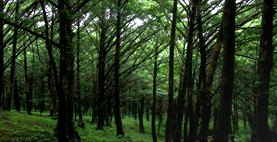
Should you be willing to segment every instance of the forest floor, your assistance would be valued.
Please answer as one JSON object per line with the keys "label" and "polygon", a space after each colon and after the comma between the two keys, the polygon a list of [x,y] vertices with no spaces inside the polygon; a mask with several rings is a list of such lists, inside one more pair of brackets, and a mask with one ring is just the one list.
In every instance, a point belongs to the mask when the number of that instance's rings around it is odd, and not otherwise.
{"label": "forest floor", "polygon": [[[0,142],[8,142],[21,141],[36,142],[53,142],[57,141],[57,138],[53,136],[53,131],[57,123],[57,120],[53,119],[55,117],[49,117],[47,112],[41,115],[37,112],[32,112],[32,115],[29,115],[25,112],[19,112],[14,111],[8,112],[4,111],[0,113]],[[103,142],[107,141],[112,142],[152,142],[151,127],[151,122],[144,119],[144,123],[145,133],[139,133],[139,124],[137,120],[130,116],[125,116],[122,120],[125,133],[124,137],[120,136],[116,136],[116,127],[113,121],[111,127],[104,127],[104,130],[96,130],[96,124],[91,124],[91,116],[82,116],[85,124],[84,128],[80,128],[76,126],[78,132],[83,142]],[[250,141],[251,134],[251,130],[248,124],[246,125],[246,129],[244,129],[243,121],[239,120],[239,129],[235,137],[235,142],[245,142]],[[161,125],[160,131],[160,135],[158,135],[158,141],[160,142],[164,141],[165,120]],[[213,127],[212,120],[210,124],[210,129]],[[269,121],[270,127],[272,122]],[[163,119],[166,120],[166,118]],[[158,126],[158,124],[155,125]]]}
{"label": "forest floor", "polygon": [[[53,129],[55,128],[57,121],[48,116],[47,112],[41,115],[38,113],[33,112],[31,116],[24,112],[19,113],[14,111],[8,112],[2,111],[4,112],[0,112],[0,142],[26,141],[36,142],[40,142],[57,141],[57,138],[53,136]],[[96,141],[102,142],[106,141],[115,142],[113,141],[120,142],[147,142],[152,141],[151,128],[151,121],[144,121],[145,131],[147,133],[139,133],[139,129],[138,120],[136,120],[132,117],[126,117],[122,120],[125,133],[125,137],[116,136],[116,128],[113,122],[112,127],[104,127],[104,130],[96,130],[96,124],[90,124],[91,117],[84,116],[85,128],[77,128],[78,132],[81,137],[82,141],[87,142],[98,142]],[[158,141],[164,141],[164,134],[165,124],[162,124],[161,131],[161,135],[158,135]]]}

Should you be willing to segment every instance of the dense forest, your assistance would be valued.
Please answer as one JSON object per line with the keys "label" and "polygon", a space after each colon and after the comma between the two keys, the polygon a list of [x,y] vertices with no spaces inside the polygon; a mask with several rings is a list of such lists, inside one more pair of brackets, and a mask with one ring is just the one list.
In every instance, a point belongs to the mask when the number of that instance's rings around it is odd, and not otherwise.
{"label": "dense forest", "polygon": [[[240,141],[263,142],[277,141],[277,68],[276,63],[277,59],[275,47],[277,40],[274,36],[277,32],[277,17],[275,13],[277,6],[277,1],[271,0],[95,0],[1,0],[0,7],[0,127],[7,127],[13,121],[17,120],[16,115],[22,114],[22,118],[18,119],[19,127],[25,123],[31,124],[20,119],[28,118],[36,120],[43,116],[51,118],[40,121],[44,125],[55,123],[51,128],[51,136],[56,137],[55,141],[98,141],[94,139],[85,139],[83,133],[88,129],[93,129],[98,132],[105,131],[109,128],[116,130],[109,132],[121,141],[136,141],[128,131],[137,131],[142,137],[148,133],[152,136],[142,141],[156,141],[175,142],[184,141],[217,142]],[[127,129],[126,119],[134,121],[137,128]],[[5,131],[1,128],[0,137],[8,136],[12,131]],[[37,141],[24,139],[23,141]],[[1,123],[10,120],[9,123]]]}

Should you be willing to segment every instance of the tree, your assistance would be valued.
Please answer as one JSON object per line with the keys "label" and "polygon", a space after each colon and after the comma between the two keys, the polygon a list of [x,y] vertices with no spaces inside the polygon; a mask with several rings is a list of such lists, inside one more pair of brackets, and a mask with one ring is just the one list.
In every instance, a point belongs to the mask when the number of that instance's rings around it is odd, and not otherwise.
{"label": "tree", "polygon": [[[0,23],[0,69],[1,67],[0,74],[0,107],[3,108],[4,101],[3,97],[4,98],[3,90],[4,88],[3,80],[4,68],[3,70],[4,66],[4,36],[3,32],[4,28],[3,30],[4,26],[4,22],[1,18]],[[4,1],[0,1],[0,12],[2,13],[4,10]]]}
{"label": "tree", "polygon": [[70,1],[66,0],[59,0],[58,3],[59,20],[60,38],[60,69],[59,104],[58,109],[59,111],[57,127],[58,135],[58,140],[61,142],[63,141],[80,140],[80,136],[76,130],[73,121],[73,115],[74,85],[74,57],[72,41],[73,38],[71,13],[72,14]]}
{"label": "tree", "polygon": [[152,118],[151,124],[152,136],[153,142],[157,142],[156,129],[155,122],[156,124],[156,112],[157,96],[157,77],[158,65],[157,61],[158,57],[158,47],[155,47],[154,64],[153,81],[153,97],[152,108],[151,112]]}
{"label": "tree", "polygon": [[268,109],[269,90],[270,86],[269,86],[271,70],[272,70],[273,60],[273,54],[274,50],[273,41],[273,19],[275,11],[273,8],[274,2],[273,4],[273,0],[264,0],[263,6],[262,19],[261,25],[262,29],[260,44],[260,49],[258,65],[258,80],[259,82],[257,92],[257,125],[256,129],[257,133],[257,142],[262,142],[271,141],[274,135],[270,135],[270,132],[268,124]]}
{"label": "tree", "polygon": [[223,63],[221,87],[220,100],[219,118],[215,141],[228,141],[228,136],[231,129],[231,121],[230,116],[231,116],[233,88],[234,78],[234,65],[235,43],[235,19],[236,5],[236,1],[234,0],[226,0],[224,4],[223,21]]}
{"label": "tree", "polygon": [[[11,108],[11,104],[12,104],[11,102],[14,90],[14,80],[15,68],[16,52],[17,40],[18,28],[14,27],[13,40],[12,57],[12,62],[10,75],[9,86],[7,93],[7,99],[5,103],[6,103],[6,104],[4,108],[6,110],[10,110]],[[15,21],[18,21],[19,3],[18,0],[17,2],[16,0],[15,16]]]}
{"label": "tree", "polygon": [[120,40],[121,34],[121,11],[122,5],[121,0],[118,0],[117,3],[117,14],[116,31],[116,41],[115,58],[115,77],[114,75],[115,81],[115,101],[115,111],[114,116],[115,114],[115,120],[117,131],[117,135],[124,135],[123,130],[122,122],[121,118],[120,105],[120,84],[119,79],[120,61],[120,53],[121,47],[120,43],[121,39]]}
{"label": "tree", "polygon": [[174,118],[173,114],[174,114],[173,102],[174,88],[174,83],[173,85],[174,79],[174,55],[175,37],[176,28],[177,10],[177,0],[174,0],[173,7],[172,16],[173,14],[171,29],[170,43],[170,47],[169,52],[170,52],[169,59],[169,84],[168,99],[168,103],[167,118],[166,125],[165,140],[166,142],[170,142],[173,138],[172,135],[173,137],[172,129],[173,131],[172,125],[173,127],[172,122]]}

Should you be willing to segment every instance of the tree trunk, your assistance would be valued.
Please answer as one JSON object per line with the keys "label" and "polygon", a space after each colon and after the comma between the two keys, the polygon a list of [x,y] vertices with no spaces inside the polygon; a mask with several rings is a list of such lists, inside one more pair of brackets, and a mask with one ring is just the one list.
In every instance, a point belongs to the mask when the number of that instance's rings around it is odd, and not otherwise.
{"label": "tree trunk", "polygon": [[71,20],[71,16],[67,15],[72,12],[71,11],[71,5],[69,1],[67,0],[59,0],[58,3],[59,18],[60,40],[60,72],[59,105],[59,114],[57,126],[58,134],[58,141],[60,142],[65,141],[80,140],[80,137],[78,133],[75,128],[73,120],[74,86],[74,54],[73,50],[72,43],[73,34],[71,26],[72,26]]}
{"label": "tree trunk", "polygon": [[15,79],[14,86],[14,99],[15,107],[18,112],[20,112],[20,101],[18,87],[17,82]]}
{"label": "tree trunk", "polygon": [[200,49],[201,57],[200,76],[201,80],[200,85],[200,90],[201,106],[202,111],[201,116],[201,122],[200,129],[199,140],[202,142],[207,142],[208,133],[209,129],[209,121],[211,113],[210,96],[207,94],[206,89],[207,84],[206,83],[206,61],[207,63],[206,54],[206,48],[204,39],[203,34],[202,24],[202,20],[201,11],[202,13],[201,4],[201,0],[197,0],[197,16],[198,32],[198,36]]}
{"label": "tree trunk", "polygon": [[[49,41],[49,26],[46,12],[44,4],[44,1],[40,1],[42,7],[43,13],[43,17],[45,24],[45,34],[46,38],[45,41],[46,47],[50,61],[49,62],[50,65],[48,71],[48,84],[49,94],[50,92],[48,99],[49,97],[50,111],[50,116],[54,116],[56,112],[57,109],[56,94],[59,94],[59,86],[57,69],[52,51],[52,45]],[[53,40],[54,33],[53,32],[54,28],[54,24],[52,24],[50,28],[50,39]],[[52,74],[53,76],[54,74],[54,83],[56,87],[56,91],[54,91],[52,83]],[[52,22],[54,19],[54,13],[52,16]],[[54,11],[54,8],[52,8],[52,11]],[[53,71],[53,75],[52,73],[52,69]]]}
{"label": "tree trunk", "polygon": [[232,94],[233,90],[234,72],[234,64],[235,42],[235,19],[236,5],[236,1],[234,0],[226,0],[224,4],[223,23],[223,64],[221,88],[220,98],[219,119],[219,124],[216,132],[216,136],[215,140],[216,142],[221,141],[228,141],[228,136],[231,129],[231,123],[230,116],[232,112],[231,110],[232,106]]}
{"label": "tree trunk", "polygon": [[48,77],[48,88],[49,96],[48,94],[49,104],[49,109],[50,113],[49,116],[54,116],[54,115],[56,111],[55,102],[55,98],[56,100],[55,96],[52,86],[52,77],[51,66],[49,66],[48,71],[48,75],[47,73]]}
{"label": "tree trunk", "polygon": [[[188,127],[187,129],[188,125],[188,117],[189,116],[185,115],[184,126],[184,133],[183,131],[184,135],[183,138],[184,136],[184,140],[187,140],[188,138]],[[187,113],[186,112],[186,114],[187,114]]]}
{"label": "tree trunk", "polygon": [[[201,120],[204,123],[201,125],[200,132],[200,139],[204,139],[205,136],[203,135],[207,134],[205,129],[207,129],[209,124],[210,118],[210,114],[208,117],[208,113],[212,114],[211,113],[212,105],[211,99],[212,95],[212,86],[214,78],[216,68],[218,59],[220,54],[220,49],[221,51],[223,37],[222,30],[222,26],[221,26],[217,36],[217,40],[214,48],[213,51],[210,63],[209,64],[206,75],[206,97],[210,97],[204,102],[206,106],[206,107],[201,106],[203,107],[203,111],[204,111],[206,115],[203,114]],[[214,123],[213,133],[215,137],[215,132],[217,125],[218,124]],[[214,122],[216,122],[218,117],[214,117]],[[218,113],[216,109],[216,114]],[[203,134],[204,133],[206,134]]]}
{"label": "tree trunk", "polygon": [[146,120],[149,121],[150,121],[150,111],[149,113],[150,109],[150,105],[152,104],[145,102],[148,104],[145,106],[145,110]]}
{"label": "tree trunk", "polygon": [[188,104],[187,105],[187,116],[189,120],[189,127],[190,125],[189,132],[188,141],[195,141],[196,128],[195,127],[195,117],[193,109],[193,101],[192,90],[193,86],[192,81],[193,83],[192,76],[192,58],[193,40],[193,34],[195,25],[196,7],[195,2],[196,1],[192,0],[192,13],[188,16],[190,16],[189,27],[188,43],[187,50],[186,69],[187,70],[185,75],[184,77],[186,80],[185,84],[187,85],[187,96],[188,94],[187,100]]}
{"label": "tree trunk", "polygon": [[159,136],[160,134],[160,132],[161,124],[163,120],[163,98],[161,97],[157,97],[159,98],[158,101],[159,106],[158,113],[159,117],[158,132],[157,132]]}
{"label": "tree trunk", "polygon": [[134,101],[133,105],[134,105],[133,109],[134,108],[133,114],[134,114],[135,121],[137,119],[137,115],[138,111],[137,112],[138,108],[137,101]]}
{"label": "tree trunk", "polygon": [[[4,108],[5,110],[9,110],[10,112],[11,106],[11,102],[14,90],[14,78],[15,70],[16,54],[17,38],[18,30],[15,26],[14,28],[13,42],[12,55],[12,59],[10,75],[9,85],[7,93],[7,97],[6,104]],[[16,0],[15,16],[18,16],[19,6],[18,2]],[[15,18],[16,23],[18,22],[17,18]]]}
{"label": "tree trunk", "polygon": [[145,102],[143,101],[145,101],[145,97],[143,95],[140,101],[139,117],[139,132],[141,133],[145,133],[144,129],[143,120],[144,106]]}
{"label": "tree trunk", "polygon": [[[104,105],[105,99],[105,59],[106,57],[105,44],[106,28],[103,19],[101,19],[101,24],[100,41],[99,54],[98,58],[99,62],[98,71],[98,104],[97,108],[98,110],[98,117],[97,128],[98,130],[102,130],[104,125],[104,119],[105,119],[104,115],[105,103]],[[103,15],[102,18],[104,18]]]}
{"label": "tree trunk", "polygon": [[177,0],[174,0],[173,7],[173,15],[171,29],[171,34],[169,54],[169,83],[168,100],[168,107],[167,116],[166,127],[165,138],[165,142],[170,142],[172,139],[173,141],[172,132],[172,122],[174,118],[173,117],[174,110],[173,105],[174,86],[173,81],[174,83],[174,56],[175,38],[176,28],[177,10]]}
{"label": "tree trunk", "polygon": [[268,102],[269,94],[269,89],[270,75],[273,63],[273,54],[274,50],[273,41],[273,19],[275,11],[273,8],[274,2],[273,4],[273,0],[264,0],[263,7],[262,17],[262,21],[261,25],[262,27],[262,31],[260,45],[260,52],[258,66],[259,86],[258,84],[257,97],[258,95],[257,102],[257,141],[261,142],[270,141],[273,137],[269,135],[270,129],[269,131],[268,120],[268,108],[269,100]]}
{"label": "tree trunk", "polygon": [[117,135],[124,135],[123,130],[122,122],[121,118],[120,105],[120,84],[119,79],[120,61],[120,53],[121,47],[120,43],[121,39],[120,40],[121,34],[121,0],[118,0],[117,3],[117,15],[116,32],[116,42],[115,59],[115,72],[114,76],[115,80],[115,100],[115,120],[117,132]]}
{"label": "tree trunk", "polygon": [[[81,92],[80,77],[80,18],[78,18],[77,23],[77,88],[78,104],[78,110],[79,118],[79,122],[82,122],[83,120],[82,113],[81,109],[82,110],[81,96]],[[78,1],[78,6],[79,4],[79,0]]]}
{"label": "tree trunk", "polygon": [[40,113],[41,115],[44,111],[45,104],[44,99],[44,76],[43,76],[39,79],[41,79],[41,84],[40,91],[42,91],[38,93],[40,93],[39,98],[40,102],[39,105]]}
{"label": "tree trunk", "polygon": [[158,54],[158,47],[155,47],[154,65],[153,81],[153,96],[152,101],[153,99],[151,114],[152,112],[152,124],[151,122],[152,126],[151,124],[152,128],[151,126],[152,130],[152,136],[153,142],[157,142],[156,130],[155,126],[156,120],[155,122],[156,118],[156,111],[157,95],[157,76],[158,66],[157,62]]}
{"label": "tree trunk", "polygon": [[[4,100],[3,101],[4,93],[3,95],[4,90],[3,92],[4,89],[3,84],[4,86],[3,82],[3,78],[4,70],[3,71],[4,65],[4,54],[3,56],[4,50],[4,44],[3,46],[4,42],[3,44],[4,40],[4,36],[3,31],[4,24],[3,20],[0,20],[0,108],[3,108]],[[1,0],[0,3],[0,12],[3,13],[4,9],[4,1]]]}

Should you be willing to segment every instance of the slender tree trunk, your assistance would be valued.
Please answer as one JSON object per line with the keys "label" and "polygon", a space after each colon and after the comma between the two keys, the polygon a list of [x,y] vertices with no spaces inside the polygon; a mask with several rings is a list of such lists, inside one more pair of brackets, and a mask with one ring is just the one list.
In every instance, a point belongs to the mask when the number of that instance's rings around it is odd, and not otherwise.
{"label": "slender tree trunk", "polygon": [[193,109],[193,101],[192,90],[193,86],[192,81],[193,83],[192,76],[192,61],[193,37],[194,33],[193,35],[195,25],[196,9],[196,4],[194,0],[192,0],[192,13],[188,16],[190,16],[189,27],[188,44],[187,48],[186,67],[186,73],[184,77],[185,81],[185,83],[187,86],[187,96],[188,94],[187,101],[188,102],[187,109],[187,116],[189,119],[189,132],[188,141],[194,141],[195,139],[196,130],[195,125],[195,115]]}
{"label": "slender tree trunk", "polygon": [[[12,55],[12,59],[10,75],[9,85],[7,93],[6,107],[5,105],[4,109],[6,110],[10,110],[11,108],[11,102],[14,90],[14,78],[15,70],[16,54],[17,38],[18,29],[15,26],[14,29],[13,42]],[[17,1],[16,0],[16,5],[15,16],[19,15],[18,14],[19,9],[19,5]],[[17,21],[17,18],[15,18],[15,21]]]}
{"label": "slender tree trunk", "polygon": [[[42,7],[43,13],[43,17],[45,24],[45,31],[46,39],[45,41],[46,47],[48,54],[50,62],[48,63],[50,64],[48,72],[48,85],[50,96],[49,94],[50,110],[50,116],[54,116],[56,112],[57,105],[56,98],[56,94],[59,94],[59,86],[57,69],[52,51],[52,45],[49,41],[49,26],[47,18],[46,9],[45,11],[44,1],[40,1]],[[50,39],[53,40],[53,36],[54,34],[53,32],[54,28],[54,24],[52,24],[50,28]],[[56,87],[56,91],[53,90],[52,86],[52,75],[55,75],[54,76],[54,83]],[[54,19],[54,13],[52,16],[52,22]],[[52,8],[52,11],[54,11],[54,8]],[[53,69],[53,74],[52,73],[51,69],[52,71]]]}
{"label": "slender tree trunk", "polygon": [[159,98],[157,103],[159,107],[158,106],[159,110],[158,108],[159,123],[158,126],[158,130],[157,134],[160,135],[160,132],[161,124],[163,120],[163,98],[161,97],[157,97]]}
{"label": "slender tree trunk", "polygon": [[[208,98],[210,99],[206,100],[206,105],[209,107],[205,108],[207,112],[208,115],[208,110],[211,114],[212,104],[211,100],[212,94],[212,86],[214,78],[215,71],[216,69],[217,63],[219,56],[222,45],[223,37],[222,30],[222,26],[221,26],[217,36],[217,40],[214,48],[213,51],[210,63],[209,62],[209,66],[207,70],[206,81],[206,94]],[[215,107],[216,115],[216,117],[214,117],[214,122],[213,132],[213,138],[217,137],[216,136],[217,121],[218,111]],[[210,117],[204,117],[206,118],[202,118],[202,121],[206,124],[203,124],[202,128],[207,128],[208,126],[207,122],[209,122]],[[206,131],[204,130],[200,131],[201,134]],[[204,137],[203,135],[202,138]],[[204,126],[205,125],[207,126]]]}
{"label": "slender tree trunk", "polygon": [[27,61],[26,48],[24,51],[24,67],[25,81],[25,85],[26,101],[26,109],[28,113],[28,115],[31,115],[31,104],[30,100],[31,102],[30,98],[29,87],[28,70],[27,65]]}
{"label": "slender tree trunk", "polygon": [[137,101],[134,101],[133,106],[134,104],[134,111],[133,112],[135,120],[137,119],[138,108]]}
{"label": "slender tree trunk", "polygon": [[14,85],[14,99],[15,107],[18,112],[20,112],[20,100],[18,87],[16,79],[15,78]]}
{"label": "slender tree trunk", "polygon": [[102,130],[104,125],[104,115],[105,103],[104,105],[105,93],[105,58],[106,54],[104,42],[105,42],[106,27],[105,29],[103,21],[101,27],[100,40],[99,57],[98,57],[99,62],[98,73],[98,108],[97,106],[98,112],[98,116],[97,129],[98,129]]}
{"label": "slender tree trunk", "polygon": [[209,97],[206,91],[206,61],[206,48],[204,39],[203,34],[202,24],[202,20],[201,11],[202,13],[201,4],[201,0],[198,0],[197,3],[197,16],[198,32],[198,36],[200,48],[201,57],[200,76],[201,79],[200,86],[201,104],[202,108],[201,118],[200,135],[199,133],[200,138],[199,138],[201,142],[207,142],[207,138],[209,129],[209,121],[211,113],[210,96]]}
{"label": "slender tree trunk", "polygon": [[173,7],[173,16],[171,28],[171,35],[169,55],[169,84],[168,101],[168,107],[167,116],[166,127],[165,138],[165,142],[170,142],[172,139],[173,141],[172,132],[172,122],[174,118],[173,117],[174,110],[173,105],[174,86],[173,81],[174,83],[174,56],[175,38],[176,27],[177,11],[177,0],[174,0]]}
{"label": "slender tree trunk", "polygon": [[236,1],[234,0],[226,0],[224,4],[223,25],[223,49],[224,47],[223,54],[223,64],[221,88],[220,100],[219,117],[219,124],[217,129],[215,141],[217,142],[222,141],[228,141],[228,136],[231,129],[231,122],[230,118],[232,111],[231,112],[232,102],[233,83],[234,79],[234,64],[235,42],[235,19],[236,5]]}
{"label": "slender tree trunk", "polygon": [[[4,104],[3,106],[4,102],[3,97],[4,93],[3,95],[4,90],[3,92],[4,89],[3,84],[4,86],[3,82],[3,78],[4,70],[3,71],[4,65],[4,55],[3,57],[4,49],[4,44],[3,46],[4,38],[3,31],[4,23],[1,19],[0,21],[0,108],[3,108]],[[0,3],[0,12],[2,13],[4,10],[4,5],[3,0],[1,0]]]}
{"label": "slender tree trunk", "polygon": [[39,97],[40,101],[39,105],[40,113],[41,115],[44,111],[45,104],[44,99],[44,75],[39,79],[41,80],[41,84],[40,89],[41,92],[38,93],[40,93]]}
{"label": "slender tree trunk", "polygon": [[262,27],[262,31],[260,45],[260,52],[258,66],[259,83],[257,93],[258,91],[257,106],[257,141],[260,142],[267,142],[269,141],[274,137],[269,134],[270,132],[268,124],[268,108],[269,100],[268,102],[269,94],[269,90],[270,76],[272,68],[273,62],[273,54],[274,50],[273,41],[273,19],[275,11],[273,7],[274,3],[273,0],[264,0],[263,7],[262,17],[262,21],[261,25]]}
{"label": "slender tree trunk", "polygon": [[152,128],[152,136],[153,142],[157,142],[156,130],[155,126],[156,120],[155,122],[156,118],[156,111],[157,95],[157,74],[158,66],[157,62],[158,54],[158,47],[155,47],[154,65],[153,81],[153,100],[151,114],[152,112],[152,124],[151,122],[152,126],[151,124]]}
{"label": "slender tree trunk", "polygon": [[54,99],[53,95],[52,82],[52,74],[51,69],[52,71],[51,66],[49,66],[48,69],[48,75],[47,73],[48,77],[48,88],[49,96],[48,94],[49,105],[49,109],[50,113],[49,116],[54,116],[54,110],[55,112],[54,107]]}
{"label": "slender tree trunk", "polygon": [[120,84],[119,79],[120,61],[120,53],[121,47],[120,43],[121,39],[120,40],[121,32],[121,0],[118,0],[117,3],[117,15],[116,32],[116,42],[115,59],[115,77],[114,75],[115,81],[115,114],[115,120],[117,132],[117,135],[124,135],[123,130],[121,117],[120,106]]}
{"label": "slender tree trunk", "polygon": [[69,14],[71,13],[71,5],[69,1],[67,0],[59,0],[58,3],[59,16],[60,42],[60,84],[59,93],[59,114],[57,126],[58,134],[58,140],[59,142],[75,140],[75,139],[80,140],[80,137],[78,133],[75,128],[73,120],[74,86],[74,55],[73,51],[72,42],[73,34],[71,26],[72,26],[71,21]]}
{"label": "slender tree trunk", "polygon": [[[189,117],[186,115],[185,116],[184,125],[184,129],[183,133],[184,133],[183,139],[186,140],[188,139],[188,123]],[[188,113],[184,113],[186,114]]]}
{"label": "slender tree trunk", "polygon": [[[82,122],[83,120],[82,112],[81,109],[82,111],[81,95],[81,91],[80,76],[80,20],[78,17],[77,26],[77,88],[78,104],[78,110],[79,118],[79,122]],[[79,0],[78,0],[78,4],[79,4]]]}
{"label": "slender tree trunk", "polygon": [[150,105],[152,104],[146,102],[147,106],[146,104],[145,110],[146,120],[149,121],[150,121],[150,111],[149,113],[150,109]]}
{"label": "slender tree trunk", "polygon": [[144,107],[145,102],[145,98],[143,95],[140,101],[139,117],[139,132],[141,133],[145,133],[143,122]]}

